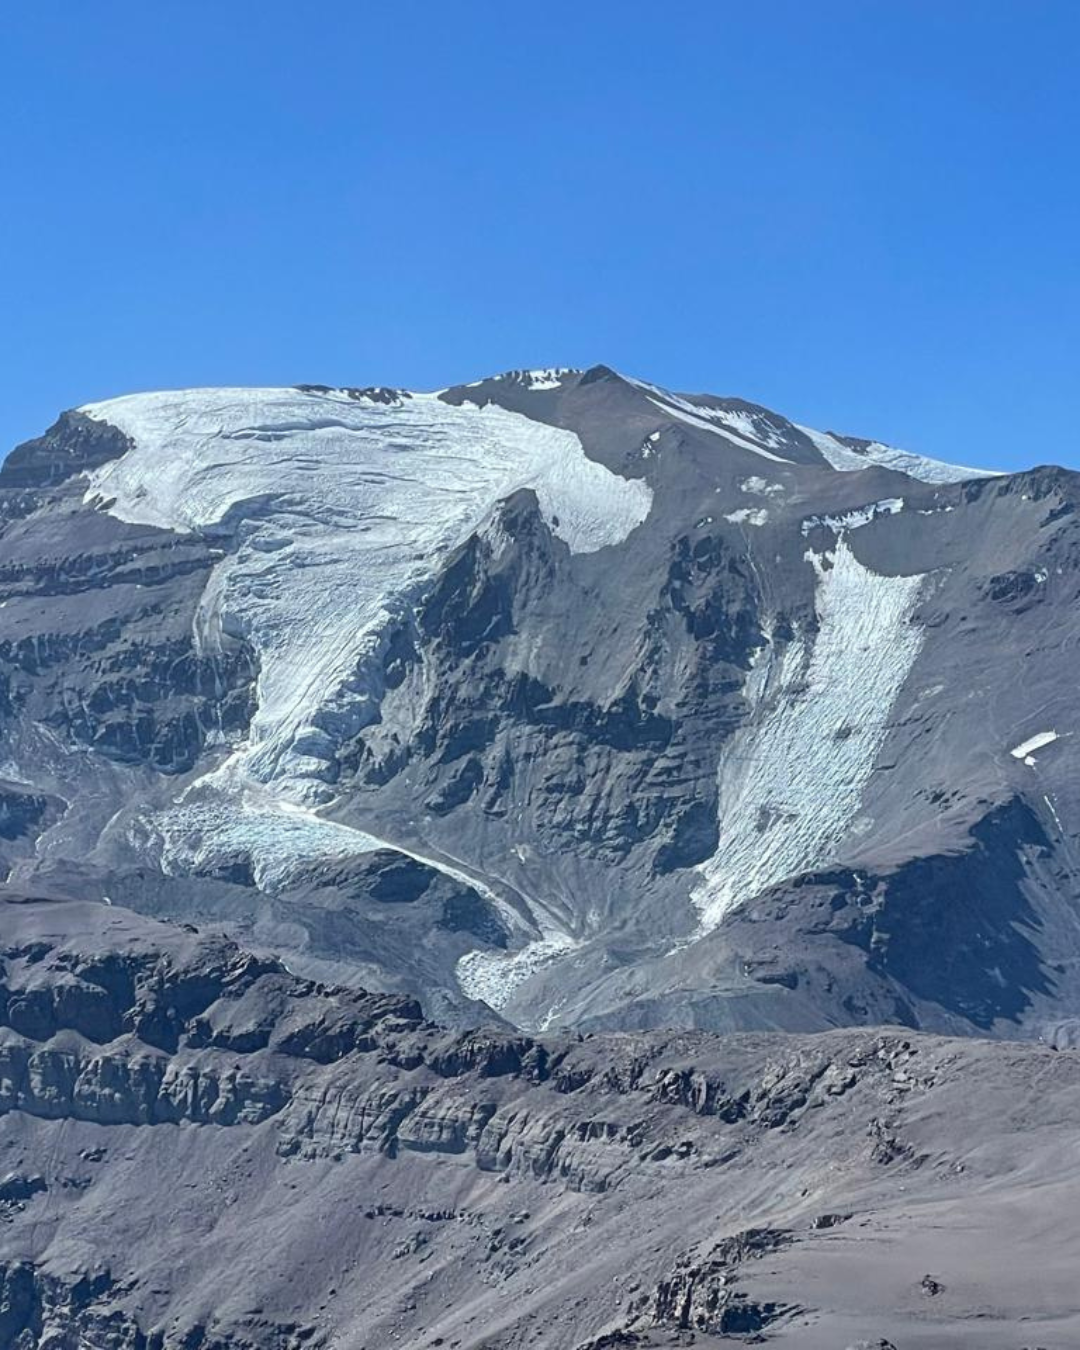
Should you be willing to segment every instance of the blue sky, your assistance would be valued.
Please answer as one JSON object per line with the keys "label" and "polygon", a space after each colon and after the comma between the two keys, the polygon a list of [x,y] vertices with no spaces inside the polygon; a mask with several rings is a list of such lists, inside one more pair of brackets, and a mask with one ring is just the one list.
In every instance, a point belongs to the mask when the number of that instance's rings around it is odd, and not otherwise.
{"label": "blue sky", "polygon": [[741,395],[810,423],[995,468],[1055,461],[1079,466],[1080,184],[1078,180],[1080,8],[1073,0],[787,0],[644,3],[634,0],[534,4],[247,0],[38,0],[6,7],[0,44],[0,448],[41,431],[62,408],[129,390],[197,384],[383,383],[432,388],[515,366],[610,364],[677,389]]}

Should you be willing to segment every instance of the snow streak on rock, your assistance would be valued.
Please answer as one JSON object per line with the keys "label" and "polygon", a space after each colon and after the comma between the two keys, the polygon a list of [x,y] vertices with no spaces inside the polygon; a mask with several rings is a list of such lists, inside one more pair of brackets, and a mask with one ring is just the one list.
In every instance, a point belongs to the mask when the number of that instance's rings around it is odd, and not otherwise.
{"label": "snow streak on rock", "polygon": [[801,637],[759,662],[748,691],[759,707],[725,750],[719,768],[719,845],[713,857],[699,868],[702,877],[692,896],[700,915],[700,932],[710,931],[732,910],[780,881],[829,862],[857,814],[863,791],[886,733],[891,709],[920,649],[924,634],[911,620],[924,577],[881,577],[859,563],[842,536],[831,553],[806,555],[816,571],[819,630],[812,644]]}
{"label": "snow streak on rock", "polygon": [[983,471],[940,461],[878,442],[870,441],[860,443],[860,450],[853,449],[833,435],[804,426],[797,426],[814,444],[832,468],[842,472],[853,472],[876,466],[892,469],[924,482],[942,484],[958,482],[971,479],[999,476],[996,471]]}
{"label": "snow streak on rock", "polygon": [[889,498],[837,515],[810,516],[802,522],[801,531],[804,537],[808,535],[817,527],[823,527],[839,533],[865,525],[882,515],[898,514],[904,507],[904,500],[900,498]]}
{"label": "snow streak on rock", "polygon": [[648,382],[629,377],[624,377],[632,384],[641,389],[655,406],[667,415],[702,430],[708,431],[723,437],[732,443],[774,462],[789,465],[789,460],[772,452],[763,445],[746,437],[740,430],[746,426],[745,419],[734,417],[726,410],[694,403],[680,395],[670,392]]}

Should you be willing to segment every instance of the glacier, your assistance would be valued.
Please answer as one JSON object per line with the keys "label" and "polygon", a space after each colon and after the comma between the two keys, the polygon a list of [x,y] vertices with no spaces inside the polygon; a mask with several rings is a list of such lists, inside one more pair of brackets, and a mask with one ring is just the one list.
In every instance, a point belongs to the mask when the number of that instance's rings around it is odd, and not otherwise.
{"label": "glacier", "polygon": [[829,862],[856,818],[863,791],[888,728],[890,712],[921,647],[924,632],[911,620],[926,576],[880,576],[859,562],[842,533],[832,551],[805,555],[816,572],[818,633],[811,643],[805,635],[760,654],[746,691],[755,711],[722,752],[718,773],[718,844],[713,856],[698,867],[700,878],[690,895],[699,915],[698,937],[714,929],[728,912],[789,877]]}
{"label": "glacier", "polygon": [[[647,516],[653,495],[645,482],[620,477],[587,457],[577,436],[494,405],[456,407],[431,394],[377,391],[225,388],[141,394],[84,405],[80,413],[118,428],[132,443],[126,454],[90,473],[85,499],[125,521],[230,538],[205,588],[195,622],[195,641],[205,651],[228,634],[248,640],[259,658],[256,707],[247,735],[214,771],[187,785],[173,806],[133,827],[155,836],[166,871],[194,870],[244,849],[260,886],[278,890],[304,859],[345,856],[397,845],[321,817],[317,812],[333,800],[333,759],[338,745],[376,717],[382,693],[382,656],[390,627],[436,577],[447,555],[486,523],[497,503],[519,489],[532,489],[551,530],[574,552],[591,552],[622,541]],[[451,866],[424,859],[464,881]]]}
{"label": "glacier", "polygon": [[621,542],[648,514],[652,492],[643,481],[622,478],[586,456],[577,436],[493,405],[454,407],[433,395],[401,394],[392,404],[343,392],[308,392],[291,389],[207,389],[136,395],[83,406],[79,412],[117,427],[134,442],[129,452],[92,473],[86,496],[125,521],[204,533],[228,527],[237,545],[218,565],[199,612],[198,637],[205,646],[225,631],[250,641],[261,662],[257,707],[248,742],[238,751],[246,774],[303,803],[329,799],[325,776],[336,744],[372,716],[381,693],[376,659],[387,624],[438,571],[444,557],[482,524],[497,502],[521,488],[533,489],[550,528],[577,553]]}

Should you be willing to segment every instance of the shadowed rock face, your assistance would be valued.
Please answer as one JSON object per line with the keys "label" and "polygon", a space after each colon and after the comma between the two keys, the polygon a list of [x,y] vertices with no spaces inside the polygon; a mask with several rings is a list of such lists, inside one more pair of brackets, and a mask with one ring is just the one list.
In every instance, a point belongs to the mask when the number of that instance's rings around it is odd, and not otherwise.
{"label": "shadowed rock face", "polygon": [[[1080,1009],[1075,912],[1078,798],[1071,654],[1078,619],[1076,476],[1059,469],[981,478],[856,438],[812,432],[740,399],[672,394],[598,366],[588,371],[519,371],[433,396],[394,390],[201,391],[91,404],[11,454],[0,472],[0,860],[11,883],[218,926],[305,976],[413,997],[442,1022],[539,1028],[812,1030],[885,1022],[946,1033],[1069,1039]],[[455,535],[457,502],[476,499]]]}
{"label": "shadowed rock face", "polygon": [[22,1350],[77,1346],[296,1350],[305,1345],[458,1345],[461,1350],[665,1345],[680,1333],[707,1347],[753,1336],[806,1350],[875,1341],[1008,1350],[1023,1343],[1037,1268],[1040,1309],[1063,1346],[1077,1335],[1071,1185],[1059,1166],[1080,1101],[1080,1073],[1072,1051],[876,1030],[846,1030],[815,1037],[684,1033],[533,1037],[494,1028],[454,1033],[425,1021],[415,1001],[312,983],[221,938],[98,904],[33,900],[8,893],[0,904],[0,1344]]}
{"label": "shadowed rock face", "polygon": [[130,440],[102,422],[68,412],[42,437],[15,449],[0,470],[0,590],[4,612],[0,633],[0,704],[8,742],[15,750],[11,764],[32,786],[55,793],[61,780],[77,792],[79,772],[74,765],[59,780],[53,769],[65,749],[93,751],[106,764],[146,765],[166,774],[190,770],[215,738],[240,733],[250,717],[255,670],[249,653],[236,643],[211,658],[197,651],[192,624],[200,595],[222,550],[204,540],[130,526],[82,505],[86,473],[124,455],[132,446]]}
{"label": "shadowed rock face", "polygon": [[0,472],[0,480],[9,493],[19,490],[44,490],[55,488],[76,476],[97,468],[121,456],[131,448],[131,441],[116,429],[76,411],[62,413],[55,424],[40,437],[16,447],[7,457]]}

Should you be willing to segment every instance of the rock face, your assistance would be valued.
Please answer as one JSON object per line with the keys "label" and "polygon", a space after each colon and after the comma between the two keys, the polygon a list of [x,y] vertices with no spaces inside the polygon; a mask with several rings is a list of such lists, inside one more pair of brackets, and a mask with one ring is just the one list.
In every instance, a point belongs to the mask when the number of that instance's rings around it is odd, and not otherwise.
{"label": "rock face", "polygon": [[15,1350],[92,1346],[118,1350],[296,1350],[310,1346],[450,1346],[471,1350],[767,1343],[816,1350],[863,1343],[1014,1350],[1027,1341],[1035,1280],[1047,1347],[1073,1345],[1080,1328],[1073,1283],[1077,1252],[1068,1156],[1080,1101],[1080,1060],[1044,1046],[853,1029],[812,1036],[687,1033],[532,1037],[506,1028],[449,1032],[425,1020],[414,1000],[316,984],[221,938],[96,903],[35,900],[9,892],[0,903],[0,1344]]}
{"label": "rock face", "polygon": [[12,452],[0,472],[0,859],[10,884],[217,926],[304,976],[412,997],[443,1023],[521,1028],[810,1030],[887,1023],[951,1034],[1071,1040],[1079,1009],[1075,858],[1080,822],[1071,649],[1077,637],[1077,477],[1057,468],[990,477],[850,437],[812,431],[741,400],[678,395],[601,368],[514,373],[429,396],[384,389],[205,390],[117,399],[65,414],[42,438]]}

